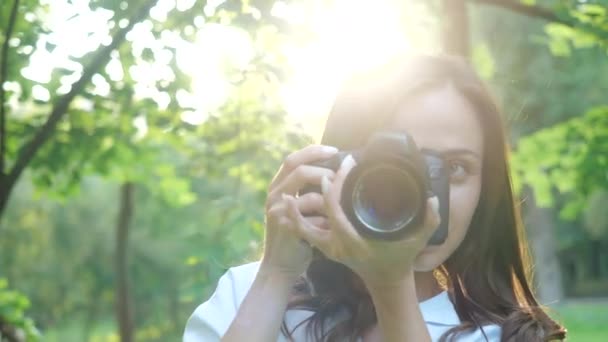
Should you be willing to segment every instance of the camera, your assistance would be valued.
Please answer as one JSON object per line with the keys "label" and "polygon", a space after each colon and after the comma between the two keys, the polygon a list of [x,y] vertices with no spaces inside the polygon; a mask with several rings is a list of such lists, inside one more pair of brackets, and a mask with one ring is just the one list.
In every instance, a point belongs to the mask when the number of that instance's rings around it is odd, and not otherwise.
{"label": "camera", "polygon": [[[382,240],[396,240],[405,238],[417,228],[421,227],[425,215],[427,199],[433,196],[438,196],[441,222],[428,244],[436,245],[443,243],[447,235],[449,216],[449,175],[446,163],[438,152],[424,149],[419,150],[411,136],[403,132],[382,131],[373,134],[365,145],[359,149],[348,151],[340,151],[330,159],[311,164],[337,171],[343,159],[350,153],[358,164],[348,174],[343,186],[340,203],[343,210],[351,223],[361,235],[367,238]],[[309,186],[300,193],[313,191],[320,192],[318,187]]]}

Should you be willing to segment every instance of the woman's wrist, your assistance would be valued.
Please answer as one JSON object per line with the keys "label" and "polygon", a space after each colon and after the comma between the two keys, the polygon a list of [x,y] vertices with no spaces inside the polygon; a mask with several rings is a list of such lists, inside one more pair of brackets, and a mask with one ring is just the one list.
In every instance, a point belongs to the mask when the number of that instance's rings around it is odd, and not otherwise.
{"label": "woman's wrist", "polygon": [[303,272],[301,272],[272,265],[262,260],[260,267],[258,271],[258,277],[263,277],[269,279],[271,279],[273,283],[291,288],[295,283],[297,279],[301,276]]}
{"label": "woman's wrist", "polygon": [[283,319],[285,311],[288,305],[290,293],[294,283],[297,278],[289,273],[279,272],[274,268],[265,265],[261,265],[253,282],[248,292],[240,306],[236,316],[221,341],[272,341],[277,339]]}
{"label": "woman's wrist", "polygon": [[364,281],[369,292],[377,314],[378,324],[382,333],[383,341],[391,342],[412,341],[430,341],[430,336],[420,310],[416,290],[413,272],[408,272],[401,277],[392,278],[390,281],[382,281],[378,279]]}
{"label": "woman's wrist", "polygon": [[396,274],[387,276],[369,275],[361,275],[361,278],[371,295],[376,294],[382,296],[390,296],[390,293],[396,292],[401,293],[407,289],[414,289],[415,294],[415,278],[414,273],[411,269],[405,272],[401,271],[399,275]]}

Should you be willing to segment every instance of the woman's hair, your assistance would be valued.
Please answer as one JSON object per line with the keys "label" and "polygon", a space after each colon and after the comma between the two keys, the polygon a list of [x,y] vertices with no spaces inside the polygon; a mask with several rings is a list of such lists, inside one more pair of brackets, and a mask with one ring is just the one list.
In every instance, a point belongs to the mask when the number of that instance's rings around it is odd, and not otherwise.
{"label": "woman's hair", "polygon": [[[496,324],[502,327],[501,341],[544,341],[565,338],[565,329],[550,318],[539,305],[531,288],[531,270],[525,235],[513,194],[507,161],[508,149],[500,113],[491,96],[473,69],[463,60],[455,57],[419,56],[400,61],[370,75],[346,84],[346,89],[338,97],[326,123],[322,143],[344,149],[359,148],[375,130],[382,128],[395,114],[397,107],[412,97],[449,84],[473,106],[483,131],[484,149],[480,198],[464,240],[439,269],[446,281],[449,295],[462,324],[444,333],[442,340],[454,339],[461,333],[474,330],[486,324]],[[305,277],[300,278],[287,308],[307,308],[315,313],[301,324],[307,323],[307,331],[317,341],[353,341],[378,321],[371,299],[359,277],[344,265],[329,260],[320,252],[315,249],[313,260],[309,266]],[[346,318],[327,330],[328,319],[347,312]],[[295,327],[290,332],[283,323],[282,331],[290,337]]]}

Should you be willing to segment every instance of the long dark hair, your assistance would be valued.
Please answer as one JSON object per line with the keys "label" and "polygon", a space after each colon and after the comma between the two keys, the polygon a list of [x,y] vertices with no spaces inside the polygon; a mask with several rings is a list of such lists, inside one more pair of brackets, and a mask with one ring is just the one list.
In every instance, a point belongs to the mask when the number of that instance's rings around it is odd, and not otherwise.
{"label": "long dark hair", "polygon": [[[329,116],[321,143],[343,149],[352,149],[361,146],[373,132],[381,127],[394,115],[397,105],[416,95],[450,84],[472,104],[483,128],[484,150],[480,199],[465,238],[457,249],[438,270],[446,281],[447,289],[461,323],[444,334],[440,340],[451,340],[461,333],[473,330],[487,324],[496,324],[502,327],[501,341],[545,341],[565,338],[565,329],[550,318],[536,300],[531,287],[531,266],[525,234],[513,193],[507,162],[508,150],[502,118],[494,101],[473,69],[464,61],[455,57],[433,56],[419,56],[392,64],[369,77],[362,77],[347,85],[345,90],[339,95]],[[315,313],[300,324],[307,324],[307,333],[317,341],[353,341],[377,322],[376,314],[370,297],[358,276],[345,266],[327,259],[321,252],[315,251],[313,259],[305,275],[298,281],[287,309],[302,308],[311,310]],[[326,330],[327,319],[345,310],[348,314],[347,318]],[[290,337],[291,332],[284,323],[281,330]]]}

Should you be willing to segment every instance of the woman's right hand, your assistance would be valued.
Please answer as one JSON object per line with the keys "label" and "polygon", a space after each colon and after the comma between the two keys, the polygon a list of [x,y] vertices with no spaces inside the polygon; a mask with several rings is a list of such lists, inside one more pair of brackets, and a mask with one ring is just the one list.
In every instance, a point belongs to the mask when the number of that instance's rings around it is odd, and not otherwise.
{"label": "woman's right hand", "polygon": [[[288,217],[288,204],[283,195],[294,196],[307,185],[320,185],[321,180],[324,176],[331,180],[336,175],[333,170],[310,165],[312,162],[328,159],[339,151],[334,147],[319,145],[310,145],[289,155],[285,160],[269,186],[266,204],[265,222],[266,226],[265,233],[264,252],[261,264],[260,271],[278,275],[296,278],[306,270],[312,258],[312,251],[310,245],[302,241],[296,232],[295,222]],[[325,207],[323,196],[315,192],[310,192],[297,197],[295,201],[301,213],[308,214],[305,219],[320,228],[326,225],[326,218],[322,214]]]}

